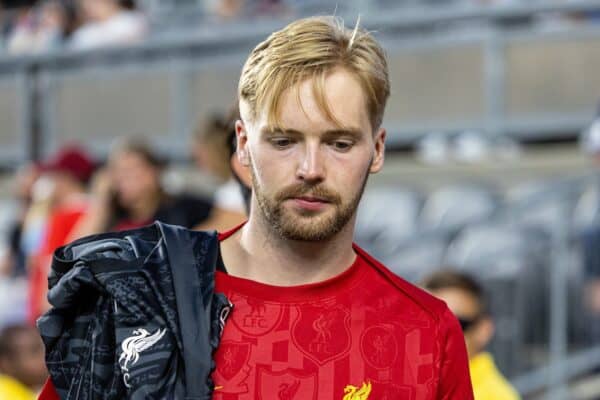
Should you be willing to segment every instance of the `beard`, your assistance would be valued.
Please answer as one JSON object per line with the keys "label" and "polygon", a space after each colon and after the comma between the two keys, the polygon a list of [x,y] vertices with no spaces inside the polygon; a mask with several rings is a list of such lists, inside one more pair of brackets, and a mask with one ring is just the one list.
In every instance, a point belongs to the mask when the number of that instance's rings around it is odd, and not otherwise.
{"label": "beard", "polygon": [[[339,233],[349,222],[355,214],[368,179],[369,174],[367,168],[359,189],[349,200],[344,202],[340,195],[320,183],[314,184],[303,182],[287,186],[280,191],[269,197],[260,185],[252,161],[250,170],[253,184],[253,191],[261,213],[269,228],[281,237],[289,240],[315,242],[329,239]],[[316,197],[327,202],[328,206],[326,210],[320,212],[291,210],[283,205],[286,200],[308,195]],[[328,210],[331,206],[334,210]]]}

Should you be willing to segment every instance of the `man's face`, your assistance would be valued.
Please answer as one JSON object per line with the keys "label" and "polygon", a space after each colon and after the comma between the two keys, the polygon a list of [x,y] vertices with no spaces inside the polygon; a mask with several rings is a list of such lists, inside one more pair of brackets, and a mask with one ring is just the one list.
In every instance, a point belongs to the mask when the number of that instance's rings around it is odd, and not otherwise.
{"label": "man's face", "polygon": [[21,382],[28,387],[36,389],[42,386],[48,375],[45,363],[43,342],[33,327],[31,330],[26,330],[21,332],[14,337],[13,342],[11,355],[9,356],[0,363],[5,373],[13,377]]}
{"label": "man's face", "polygon": [[280,126],[270,129],[267,122],[267,113],[258,111],[255,122],[245,118],[246,124],[238,123],[238,156],[241,163],[249,168],[252,176],[253,194],[251,217],[256,214],[265,221],[267,225],[282,237],[292,240],[313,241],[329,239],[353,222],[356,210],[369,174],[379,171],[383,164],[385,130],[381,129],[374,134],[367,111],[365,96],[359,82],[348,72],[342,69],[336,69],[325,78],[324,91],[330,110],[343,127],[330,120],[319,106],[313,92],[313,82],[308,80],[286,90],[281,97]]}

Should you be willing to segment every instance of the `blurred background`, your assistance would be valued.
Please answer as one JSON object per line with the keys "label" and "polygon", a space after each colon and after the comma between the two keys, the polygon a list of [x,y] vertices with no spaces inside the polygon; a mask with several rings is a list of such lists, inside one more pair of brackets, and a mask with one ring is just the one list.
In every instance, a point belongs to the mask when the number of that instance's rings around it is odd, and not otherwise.
{"label": "blurred background", "polygon": [[[117,0],[1,0],[0,5],[0,374],[17,379],[35,393],[39,385],[41,355],[30,342],[26,360],[15,360],[9,349],[47,306],[45,298],[46,277],[53,249],[83,235],[144,225],[156,218],[190,227],[223,229],[243,219],[244,207],[229,168],[231,110],[241,67],[250,50],[272,31],[301,16],[336,13],[351,27],[360,14],[361,24],[374,33],[388,51],[392,91],[384,122],[388,130],[388,152],[384,172],[372,177],[359,212],[357,242],[406,279],[418,283],[440,268],[457,270],[478,279],[487,294],[496,332],[487,347],[499,368],[524,399],[600,399],[600,129],[600,1],[554,0]],[[15,368],[18,363],[29,363],[29,369]]]}

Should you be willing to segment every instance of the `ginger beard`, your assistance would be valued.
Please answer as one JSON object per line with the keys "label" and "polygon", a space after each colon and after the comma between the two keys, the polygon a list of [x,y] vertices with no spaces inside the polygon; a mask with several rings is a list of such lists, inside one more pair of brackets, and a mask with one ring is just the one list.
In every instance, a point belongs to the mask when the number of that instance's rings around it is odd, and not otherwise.
{"label": "ginger beard", "polygon": [[[271,196],[260,185],[255,167],[251,157],[249,157],[252,182],[253,194],[257,201],[263,219],[271,229],[275,231],[280,237],[290,240],[303,241],[320,241],[330,239],[341,231],[355,215],[357,209],[369,176],[369,168],[365,169],[365,173],[359,189],[352,198],[346,201],[336,192],[329,189],[322,183],[312,184],[305,182],[289,185]],[[290,199],[304,195],[311,195],[326,200],[329,204],[326,210],[317,212],[306,210],[297,210],[292,207],[287,207],[285,202]],[[370,159],[369,166],[373,163],[373,158]]]}

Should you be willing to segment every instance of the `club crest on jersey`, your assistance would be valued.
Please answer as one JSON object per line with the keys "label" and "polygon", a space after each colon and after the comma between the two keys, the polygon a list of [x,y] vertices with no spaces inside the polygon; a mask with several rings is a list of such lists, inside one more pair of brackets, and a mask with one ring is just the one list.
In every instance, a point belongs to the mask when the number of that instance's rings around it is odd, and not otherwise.
{"label": "club crest on jersey", "polygon": [[317,400],[317,390],[318,392],[317,374],[313,373],[307,374],[302,371],[290,369],[276,372],[271,371],[271,366],[257,365],[257,392],[260,400],[268,399],[289,400]]}
{"label": "club crest on jersey", "polygon": [[297,319],[294,321],[292,329],[292,338],[297,347],[307,356],[320,365],[339,358],[346,354],[349,351],[351,343],[350,326],[350,314],[347,309],[339,305],[332,306],[307,306],[297,307],[298,315]]}
{"label": "club crest on jersey", "polygon": [[351,385],[347,385],[344,389],[344,396],[342,400],[368,400],[371,392],[372,388],[371,382],[367,381],[362,384],[362,386],[358,387]]}
{"label": "club crest on jersey", "polygon": [[162,329],[158,329],[155,333],[151,334],[146,329],[140,328],[133,331],[133,335],[124,340],[121,345],[121,353],[118,361],[122,371],[125,386],[130,388],[129,379],[130,379],[129,368],[138,362],[141,353],[153,346],[163,337],[166,332],[166,328]]}
{"label": "club crest on jersey", "polygon": [[215,381],[223,384],[223,392],[232,393],[244,393],[248,391],[248,386],[246,381],[252,369],[248,363],[251,351],[251,347],[249,343],[236,342],[229,340],[225,340],[220,343],[218,350],[218,360],[215,371]]}
{"label": "club crest on jersey", "polygon": [[232,303],[236,304],[236,312],[232,313],[231,318],[238,329],[247,335],[256,336],[260,336],[264,335],[272,330],[277,326],[281,319],[283,314],[281,305],[265,302],[258,299],[241,296],[237,296],[233,295],[231,299]]}
{"label": "club crest on jersey", "polygon": [[388,327],[384,325],[375,325],[366,329],[361,338],[360,345],[361,352],[366,362],[373,367],[379,369],[384,369],[392,367],[396,361],[398,350],[398,344],[392,330]]}

